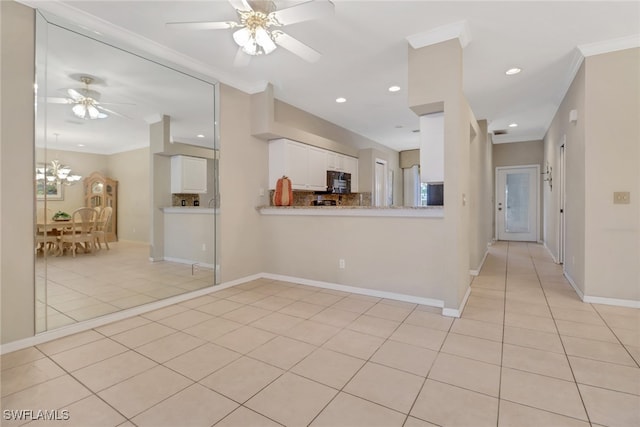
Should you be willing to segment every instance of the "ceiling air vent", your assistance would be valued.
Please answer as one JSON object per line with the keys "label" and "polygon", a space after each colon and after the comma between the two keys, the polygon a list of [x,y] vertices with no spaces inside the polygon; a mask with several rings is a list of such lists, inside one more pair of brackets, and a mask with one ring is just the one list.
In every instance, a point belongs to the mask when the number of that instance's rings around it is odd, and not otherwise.
{"label": "ceiling air vent", "polygon": [[504,130],[495,130],[493,131],[493,135],[504,135],[508,133],[508,131],[503,129]]}

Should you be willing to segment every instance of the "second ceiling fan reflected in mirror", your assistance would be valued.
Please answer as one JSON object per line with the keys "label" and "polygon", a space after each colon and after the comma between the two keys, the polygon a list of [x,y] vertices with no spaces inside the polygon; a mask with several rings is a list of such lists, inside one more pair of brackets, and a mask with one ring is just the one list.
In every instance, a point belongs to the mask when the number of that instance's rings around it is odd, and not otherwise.
{"label": "second ceiling fan reflected in mirror", "polygon": [[83,83],[85,87],[77,88],[70,88],[66,90],[68,97],[50,98],[46,99],[48,103],[63,104],[73,105],[71,109],[75,117],[87,120],[103,119],[108,118],[110,114],[125,118],[129,118],[128,117],[111,109],[105,107],[105,105],[120,105],[117,103],[104,103],[100,101],[101,97],[101,93],[90,88],[90,85],[100,81],[96,77],[87,75],[70,76]]}

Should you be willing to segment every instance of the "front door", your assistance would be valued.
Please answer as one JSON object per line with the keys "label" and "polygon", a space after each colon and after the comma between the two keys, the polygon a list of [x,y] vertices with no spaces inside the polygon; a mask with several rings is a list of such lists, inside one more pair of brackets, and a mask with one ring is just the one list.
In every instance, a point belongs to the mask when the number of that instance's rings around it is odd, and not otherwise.
{"label": "front door", "polygon": [[496,167],[496,227],[498,240],[523,241],[538,241],[538,235],[539,214],[538,199],[540,174],[538,164],[533,166],[511,167]]}

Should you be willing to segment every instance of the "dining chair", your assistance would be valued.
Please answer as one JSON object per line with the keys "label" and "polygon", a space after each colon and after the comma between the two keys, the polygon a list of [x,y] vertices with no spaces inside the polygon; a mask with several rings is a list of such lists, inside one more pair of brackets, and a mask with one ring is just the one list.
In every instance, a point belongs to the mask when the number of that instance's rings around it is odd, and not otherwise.
{"label": "dining chair", "polygon": [[97,211],[92,208],[85,207],[76,209],[71,215],[72,216],[69,228],[68,226],[59,237],[60,253],[62,254],[67,247],[72,251],[73,257],[75,257],[79,245],[83,243],[85,252],[93,250],[95,236],[94,238],[95,225],[97,217]]}
{"label": "dining chair", "polygon": [[[47,229],[46,224],[52,222],[52,216],[51,209],[37,208],[37,214],[35,239],[36,247],[36,253],[42,250],[44,253],[52,249],[56,249],[58,245],[57,233]],[[42,230],[38,225],[43,223],[44,227]]]}
{"label": "dining chair", "polygon": [[98,250],[101,250],[101,246],[100,239],[106,246],[107,250],[110,249],[107,241],[105,233],[108,229],[112,214],[113,208],[109,206],[107,206],[100,211],[96,225],[96,230],[94,231],[95,243]]}

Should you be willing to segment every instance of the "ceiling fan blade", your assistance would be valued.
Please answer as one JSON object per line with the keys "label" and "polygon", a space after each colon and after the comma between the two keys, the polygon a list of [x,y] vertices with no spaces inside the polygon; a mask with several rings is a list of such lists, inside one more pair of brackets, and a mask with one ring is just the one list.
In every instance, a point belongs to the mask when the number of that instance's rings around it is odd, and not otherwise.
{"label": "ceiling fan blade", "polygon": [[67,92],[71,98],[75,101],[80,101],[86,98],[85,97],[85,96],[81,94],[81,93],[74,89],[68,89]]}
{"label": "ceiling fan blade", "polygon": [[58,104],[71,104],[75,102],[74,100],[68,98],[52,97],[48,97],[47,99],[47,103]]}
{"label": "ceiling fan blade", "polygon": [[132,118],[121,113],[119,113],[113,110],[102,107],[102,104],[98,105],[95,105],[95,106],[98,110],[104,114],[108,113],[117,116],[128,119],[130,119]]}
{"label": "ceiling fan blade", "polygon": [[276,10],[269,15],[275,19],[282,26],[314,19],[319,19],[334,13],[334,6],[332,2],[327,0],[313,0],[294,6],[280,10]]}
{"label": "ceiling fan blade", "polygon": [[315,50],[283,32],[279,31],[273,31],[272,33],[275,43],[287,50],[299,56],[309,62],[316,62],[321,58],[321,54]]}
{"label": "ceiling fan blade", "polygon": [[249,55],[243,52],[242,47],[240,47],[237,51],[237,52],[234,59],[234,66],[237,67],[244,67],[248,66],[251,60],[251,55]]}
{"label": "ceiling fan blade", "polygon": [[252,8],[247,1],[248,0],[228,0],[231,5],[237,10],[245,11],[249,11],[253,10]]}
{"label": "ceiling fan blade", "polygon": [[180,30],[207,30],[226,29],[233,28],[240,25],[238,23],[231,21],[209,22],[203,21],[205,22],[170,22],[165,24],[168,28]]}

